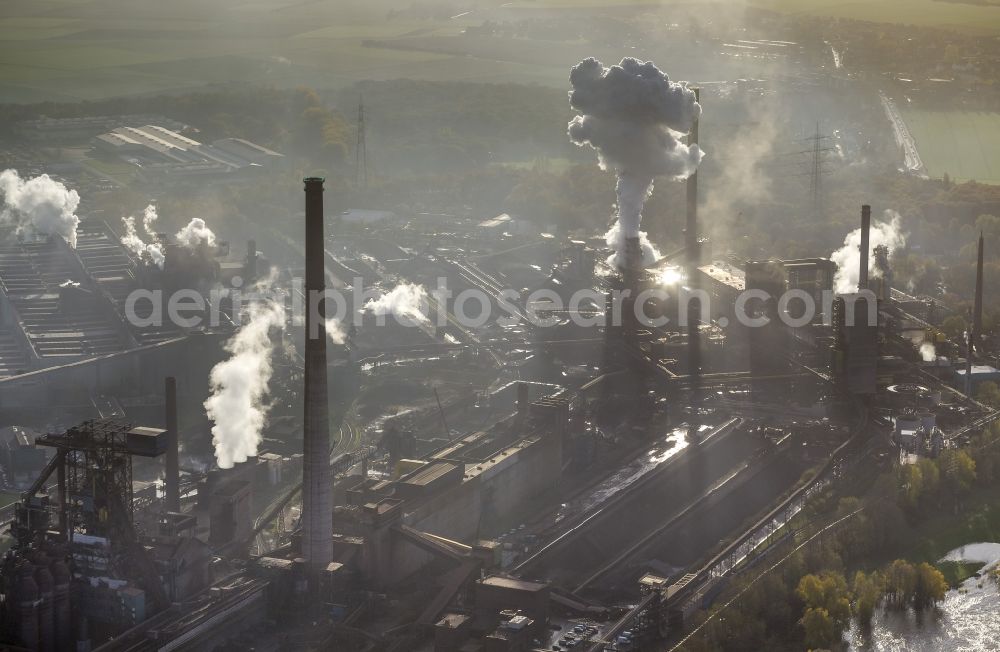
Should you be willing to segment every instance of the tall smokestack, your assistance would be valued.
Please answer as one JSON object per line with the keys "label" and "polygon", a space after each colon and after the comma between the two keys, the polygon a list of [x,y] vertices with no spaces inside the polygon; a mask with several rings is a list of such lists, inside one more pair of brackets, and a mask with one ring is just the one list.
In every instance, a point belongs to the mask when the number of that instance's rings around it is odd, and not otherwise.
{"label": "tall smokestack", "polygon": [[174,377],[167,377],[165,381],[165,422],[168,440],[166,455],[166,474],[165,483],[167,511],[180,512],[179,461],[179,444],[176,381]]}
{"label": "tall smokestack", "polygon": [[[698,227],[698,186],[697,169],[688,178],[686,184],[687,207],[686,212],[686,243],[688,267],[688,282],[693,292],[697,288],[698,277],[695,271],[701,260]],[[698,326],[701,310],[700,301],[696,298],[688,304],[688,323],[686,324],[688,336],[688,358],[689,364],[688,373],[695,385],[692,394],[693,398],[698,395],[700,372],[700,342]],[[693,122],[688,138],[688,146],[698,145],[700,117]],[[700,103],[700,89],[694,88],[696,100]],[[696,311],[691,309],[697,305]],[[697,412],[693,409],[692,414]]]}
{"label": "tall smokestack", "polygon": [[982,329],[983,293],[984,237],[981,231],[978,243],[975,296],[974,305],[972,335],[972,344],[977,350],[981,347]]}
{"label": "tall smokestack", "polygon": [[325,280],[323,205],[323,178],[311,177],[304,179],[305,195],[306,244],[305,259],[305,285],[307,301],[305,328],[304,420],[303,425],[304,444],[302,534],[302,554],[308,564],[311,588],[315,588],[320,573],[333,561],[333,512],[327,396],[327,374],[325,306],[319,302],[316,315],[312,306],[324,296]]}
{"label": "tall smokestack", "polygon": [[[698,188],[697,169],[686,179],[686,197],[687,201],[686,216],[686,236],[685,241],[688,261],[692,269],[688,270],[691,273],[700,260],[700,254],[698,240]],[[688,146],[697,145],[699,137],[699,124],[700,118],[696,118],[693,122],[688,137]],[[694,88],[695,100],[700,104],[700,89]],[[689,278],[694,278],[693,274],[689,273]]]}
{"label": "tall smokestack", "polygon": [[639,292],[640,279],[643,268],[643,254],[639,237],[628,237],[625,242],[625,267],[623,271],[623,280],[624,290],[630,294],[624,298],[622,320],[623,333],[626,340],[631,341],[636,337],[639,324],[636,316],[635,305],[635,299]]}
{"label": "tall smokestack", "polygon": [[[964,393],[968,396],[972,396],[972,373],[973,365],[972,361],[973,357],[973,334],[970,330],[966,330],[966,371],[964,381]],[[968,315],[970,323],[972,320],[972,314]]]}
{"label": "tall smokestack", "polygon": [[255,240],[248,240],[247,250],[248,248],[247,257],[245,263],[245,269],[244,274],[247,284],[252,284],[256,282],[257,278],[257,248]]}
{"label": "tall smokestack", "polygon": [[859,252],[859,278],[858,291],[868,289],[870,236],[871,216],[871,209],[870,205],[862,205],[862,217]]}

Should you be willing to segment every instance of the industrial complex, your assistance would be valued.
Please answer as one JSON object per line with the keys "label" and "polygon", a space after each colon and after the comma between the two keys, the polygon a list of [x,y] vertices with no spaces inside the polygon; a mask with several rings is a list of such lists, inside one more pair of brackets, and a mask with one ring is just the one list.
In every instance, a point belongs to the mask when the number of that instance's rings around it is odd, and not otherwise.
{"label": "industrial complex", "polygon": [[[0,649],[57,651],[301,649],[481,652],[644,650],[680,638],[734,577],[768,559],[789,523],[818,494],[853,474],[936,457],[1000,416],[972,398],[979,383],[1000,377],[982,353],[983,240],[971,330],[964,342],[947,338],[934,324],[935,301],[895,287],[889,247],[871,243],[872,208],[857,206],[858,245],[848,266],[827,258],[738,259],[714,248],[699,226],[697,105],[684,147],[688,161],[685,247],[649,259],[635,227],[606,263],[608,241],[542,233],[505,214],[492,219],[463,219],[375,210],[324,211],[324,178],[304,178],[304,208],[290,206],[281,228],[305,234],[302,269],[273,267],[253,240],[224,242],[197,218],[175,235],[157,232],[154,210],[140,235],[132,218],[119,227],[99,213],[82,214],[71,235],[11,228],[0,234],[0,461],[4,488],[18,496],[0,515],[9,546],[0,561]],[[139,116],[74,123],[42,121],[21,127],[35,136],[61,128],[108,154],[167,175],[234,171],[279,164],[282,155],[239,138],[203,143]],[[593,138],[585,98],[579,100],[578,138]],[[188,292],[188,319],[155,319],[178,312],[177,292]],[[619,170],[619,205],[627,205],[628,175]],[[444,278],[451,296],[431,292]]]}

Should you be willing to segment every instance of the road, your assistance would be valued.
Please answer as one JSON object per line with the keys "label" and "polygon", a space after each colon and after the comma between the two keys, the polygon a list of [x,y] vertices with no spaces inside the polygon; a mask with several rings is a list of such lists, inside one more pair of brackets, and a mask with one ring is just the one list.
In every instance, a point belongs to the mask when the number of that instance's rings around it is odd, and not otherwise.
{"label": "road", "polygon": [[915,142],[906,124],[894,102],[884,92],[880,91],[879,95],[885,112],[892,125],[896,142],[903,149],[905,170],[927,179],[924,166]]}

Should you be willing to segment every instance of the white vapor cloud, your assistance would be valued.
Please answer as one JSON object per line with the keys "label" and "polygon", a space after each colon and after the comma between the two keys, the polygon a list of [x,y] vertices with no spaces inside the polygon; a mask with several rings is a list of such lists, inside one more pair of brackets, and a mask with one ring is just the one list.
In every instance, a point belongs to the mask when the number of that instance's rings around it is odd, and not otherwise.
{"label": "white vapor cloud", "polygon": [[[829,258],[839,266],[834,279],[834,291],[839,294],[847,294],[857,292],[859,284],[861,231],[860,227],[847,234],[842,247],[833,252]],[[878,222],[872,220],[868,256],[870,278],[876,278],[879,273],[878,268],[872,264],[874,258],[872,251],[876,246],[885,245],[891,252],[905,245],[905,237],[901,225],[901,217],[896,211],[888,210],[884,213],[885,221]]]}
{"label": "white vapor cloud", "polygon": [[268,385],[273,372],[271,359],[275,349],[270,336],[272,329],[283,329],[285,322],[285,307],[275,300],[251,305],[248,319],[224,346],[230,357],[214,366],[210,375],[211,396],[204,402],[206,413],[213,422],[212,432],[217,464],[221,468],[230,468],[236,463],[245,462],[248,456],[256,455],[262,437],[261,432],[266,423],[269,406],[264,401],[268,393]]}
{"label": "white vapor cloud", "polygon": [[77,243],[77,228],[80,221],[75,213],[79,205],[80,199],[79,194],[45,174],[26,180],[20,177],[16,170],[8,169],[0,173],[0,192],[3,196],[4,207],[0,215],[0,221],[15,225],[17,234],[40,235],[44,236],[61,235],[71,247],[75,248]]}
{"label": "white vapor cloud", "polygon": [[370,300],[365,304],[362,310],[378,316],[392,315],[401,323],[415,323],[426,324],[430,323],[425,309],[428,304],[428,294],[422,286],[410,283],[400,283],[389,291],[382,294],[379,298]]}
{"label": "white vapor cloud", "polygon": [[176,238],[179,244],[190,249],[195,249],[202,245],[210,247],[214,246],[216,241],[216,237],[214,233],[207,225],[204,219],[200,218],[193,218],[186,226],[176,233]]}

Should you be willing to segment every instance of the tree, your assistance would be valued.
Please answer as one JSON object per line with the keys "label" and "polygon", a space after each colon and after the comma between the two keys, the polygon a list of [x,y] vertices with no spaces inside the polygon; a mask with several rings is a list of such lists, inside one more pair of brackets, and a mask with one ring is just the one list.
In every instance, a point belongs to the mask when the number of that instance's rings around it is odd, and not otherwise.
{"label": "tree", "polygon": [[1000,444],[996,443],[1000,440],[1000,424],[994,423],[974,436],[971,441],[970,453],[975,461],[977,482],[988,486],[995,481],[1000,473]]}
{"label": "tree", "polygon": [[910,563],[901,559],[897,559],[887,568],[884,575],[885,581],[885,595],[889,603],[899,608],[904,608],[911,603],[916,588],[916,571]]}
{"label": "tree", "polygon": [[877,572],[867,575],[859,570],[855,575],[853,582],[853,591],[855,599],[854,607],[858,622],[861,627],[866,628],[870,626],[876,608],[882,597],[882,578]]}
{"label": "tree", "polygon": [[968,493],[976,479],[976,463],[968,453],[962,450],[946,450],[941,453],[938,464],[944,473],[945,483],[952,495],[956,498]]}
{"label": "tree", "polygon": [[996,383],[992,381],[986,381],[979,384],[975,396],[978,401],[994,408],[1000,407],[1000,386]]}
{"label": "tree", "polygon": [[914,607],[919,610],[943,600],[948,589],[948,585],[942,573],[928,563],[924,562],[916,566],[913,600]]}
{"label": "tree", "polygon": [[902,508],[906,510],[912,510],[916,509],[921,495],[923,494],[924,484],[922,471],[920,467],[914,464],[907,464],[898,468],[896,473],[897,479],[897,501]]}
{"label": "tree", "polygon": [[838,635],[833,619],[824,608],[807,608],[800,622],[805,632],[804,641],[808,649],[813,650],[827,647],[834,643]]}
{"label": "tree", "polygon": [[795,593],[802,599],[806,606],[807,612],[811,609],[819,609],[829,618],[837,635],[843,631],[849,623],[851,612],[849,594],[846,580],[842,574],[830,571],[825,571],[817,575],[810,574],[801,578]]}

